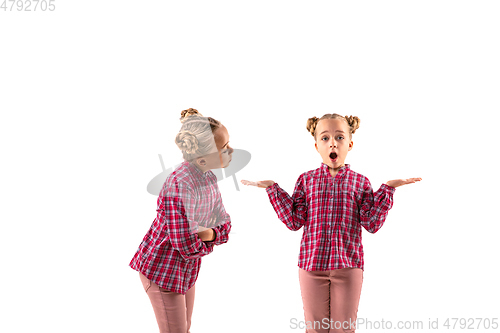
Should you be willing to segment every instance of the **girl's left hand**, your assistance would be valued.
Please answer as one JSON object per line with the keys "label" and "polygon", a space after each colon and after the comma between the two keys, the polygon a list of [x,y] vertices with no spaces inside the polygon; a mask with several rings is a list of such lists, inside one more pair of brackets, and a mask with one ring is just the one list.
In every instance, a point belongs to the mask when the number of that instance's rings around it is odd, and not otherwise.
{"label": "girl's left hand", "polygon": [[399,179],[395,180],[391,180],[387,182],[386,181],[386,185],[396,188],[396,187],[400,186],[417,182],[422,180],[423,179],[419,177],[417,178]]}

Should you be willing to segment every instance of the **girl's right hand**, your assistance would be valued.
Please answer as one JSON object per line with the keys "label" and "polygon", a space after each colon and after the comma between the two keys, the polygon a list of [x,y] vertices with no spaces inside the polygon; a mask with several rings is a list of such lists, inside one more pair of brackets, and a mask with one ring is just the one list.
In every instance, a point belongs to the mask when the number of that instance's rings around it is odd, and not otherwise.
{"label": "girl's right hand", "polygon": [[414,183],[418,181],[420,181],[422,180],[421,176],[416,178],[401,179],[391,180],[385,183],[387,185],[395,188],[404,185]]}
{"label": "girl's right hand", "polygon": [[271,180],[258,181],[256,182],[245,180],[241,180],[241,182],[245,185],[250,185],[262,188],[266,188],[273,185],[275,182]]}
{"label": "girl's right hand", "polygon": [[215,231],[211,228],[207,228],[200,226],[199,225],[197,234],[199,238],[203,241],[208,242],[212,241],[215,239],[216,235]]}

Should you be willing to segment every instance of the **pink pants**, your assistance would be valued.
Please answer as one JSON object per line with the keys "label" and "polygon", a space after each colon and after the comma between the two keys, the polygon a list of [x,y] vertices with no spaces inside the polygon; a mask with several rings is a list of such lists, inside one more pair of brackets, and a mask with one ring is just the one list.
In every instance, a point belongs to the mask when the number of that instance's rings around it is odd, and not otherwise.
{"label": "pink pants", "polygon": [[359,268],[349,268],[337,269],[329,271],[305,271],[299,267],[299,279],[304,308],[306,332],[311,333],[355,332],[355,324],[357,317],[357,313],[363,279],[363,270]]}
{"label": "pink pants", "polygon": [[193,310],[195,291],[195,286],[190,288],[185,295],[169,291],[160,287],[156,284],[148,279],[141,273],[139,273],[144,288],[151,301],[159,328],[160,333],[188,333],[191,325],[191,318]]}

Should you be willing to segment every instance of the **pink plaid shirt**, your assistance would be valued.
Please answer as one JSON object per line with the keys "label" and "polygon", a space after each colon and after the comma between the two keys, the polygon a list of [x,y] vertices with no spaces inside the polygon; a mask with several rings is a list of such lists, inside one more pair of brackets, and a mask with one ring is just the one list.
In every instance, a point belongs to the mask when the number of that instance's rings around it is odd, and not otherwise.
{"label": "pink plaid shirt", "polygon": [[355,267],[364,269],[362,238],[362,226],[371,233],[377,232],[382,226],[393,203],[394,188],[384,184],[374,193],[368,178],[351,170],[349,164],[345,164],[338,172],[334,178],[330,175],[327,164],[322,163],[320,168],[302,173],[296,183],[292,197],[276,183],[266,189],[269,199],[279,218],[290,230],[297,230],[304,227],[300,250],[298,266],[307,271],[324,271],[349,267]]}
{"label": "pink plaid shirt", "polygon": [[[196,283],[201,263],[201,257],[210,254],[213,250],[214,245],[219,245],[227,242],[231,226],[230,217],[225,211],[217,183],[217,179],[211,170],[204,173],[191,163],[185,161],[169,175],[164,184],[157,200],[157,216],[132,259],[129,266],[145,275],[148,279],[167,290],[183,294]],[[205,227],[213,227],[217,238],[211,242],[203,242],[197,235],[198,225]],[[212,213],[216,213],[216,221],[208,225]]]}

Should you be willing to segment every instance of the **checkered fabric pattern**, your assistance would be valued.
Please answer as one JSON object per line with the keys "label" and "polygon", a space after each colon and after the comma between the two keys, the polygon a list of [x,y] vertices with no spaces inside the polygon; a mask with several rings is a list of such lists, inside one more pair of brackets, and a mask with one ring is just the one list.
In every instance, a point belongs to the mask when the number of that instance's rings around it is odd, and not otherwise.
{"label": "checkered fabric pattern", "polygon": [[393,195],[396,189],[383,183],[375,194],[367,177],[350,170],[350,164],[344,164],[333,179],[327,165],[323,163],[318,169],[305,172],[298,177],[292,197],[276,183],[266,188],[271,203],[276,212],[279,219],[291,230],[297,230],[304,226],[300,249],[298,266],[307,271],[324,271],[352,267],[364,269],[364,264],[361,226],[371,233],[377,232],[382,226],[393,204]]}
{"label": "checkered fabric pattern", "polygon": [[[230,216],[225,211],[216,178],[212,171],[203,172],[189,162],[184,161],[167,178],[160,192],[157,202],[157,215],[132,259],[129,266],[145,275],[148,279],[167,290],[183,294],[195,284],[199,271],[202,257],[211,253],[215,244],[219,245],[227,242],[231,226]],[[204,242],[197,235],[198,226],[213,228],[217,236],[213,242]]]}

